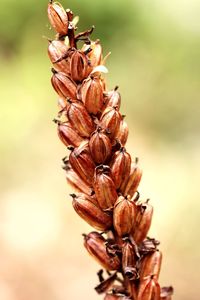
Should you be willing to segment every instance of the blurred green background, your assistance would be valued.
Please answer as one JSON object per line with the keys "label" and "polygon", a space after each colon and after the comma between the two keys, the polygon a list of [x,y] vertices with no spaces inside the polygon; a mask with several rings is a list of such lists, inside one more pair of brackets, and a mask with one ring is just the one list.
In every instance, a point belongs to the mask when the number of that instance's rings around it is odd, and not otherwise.
{"label": "blurred green background", "polygon": [[[139,156],[144,173],[140,189],[141,195],[145,198],[150,198],[155,209],[153,223],[150,235],[160,240],[164,256],[161,278],[162,285],[174,284],[176,300],[200,300],[199,276],[200,262],[199,216],[200,206],[199,200],[200,152],[200,100],[200,0],[168,0],[117,0],[71,0],[62,2],[65,7],[70,7],[80,18],[80,30],[86,29],[94,24],[96,28],[93,37],[101,39],[105,54],[111,50],[112,54],[106,63],[110,73],[106,76],[110,89],[119,84],[123,100],[122,113],[126,114],[130,130],[128,150],[133,156]],[[98,269],[97,263],[88,257],[82,245],[81,233],[91,230],[72,210],[69,192],[61,167],[61,159],[66,153],[63,145],[58,141],[55,125],[51,121],[57,113],[56,95],[50,84],[50,64],[46,53],[47,41],[43,36],[52,37],[54,33],[50,30],[46,14],[47,1],[19,0],[0,0],[0,43],[1,147],[0,152],[1,158],[0,239],[0,298],[4,300],[28,300],[101,299],[92,288],[98,283],[95,273]]]}

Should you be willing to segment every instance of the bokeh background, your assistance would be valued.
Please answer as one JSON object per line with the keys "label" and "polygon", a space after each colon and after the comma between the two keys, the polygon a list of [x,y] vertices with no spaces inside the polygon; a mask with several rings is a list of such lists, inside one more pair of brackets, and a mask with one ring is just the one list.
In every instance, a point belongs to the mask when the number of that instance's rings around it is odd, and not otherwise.
{"label": "bokeh background", "polygon": [[[200,274],[200,236],[199,232],[200,192],[199,186],[200,166],[200,136],[199,132],[200,104],[200,0],[153,0],[149,1],[141,0],[67,0],[62,2],[65,7],[69,7],[81,17],[80,30],[85,29],[95,24],[96,28],[93,38],[100,38],[104,47],[104,54],[111,50],[112,54],[106,63],[110,73],[106,76],[110,89],[119,84],[123,100],[122,110],[130,127],[130,133],[127,148],[133,156],[139,156],[144,173],[140,191],[143,198],[150,198],[155,209],[153,223],[150,235],[160,240],[164,256],[161,278],[162,285],[175,285],[175,300],[200,300],[199,278]],[[50,64],[46,53],[47,41],[43,36],[52,37],[53,33],[49,28],[46,13],[47,1],[23,0],[0,0],[0,48],[1,146],[0,248],[0,299],[5,300],[77,300],[84,299],[93,300],[103,298],[95,293],[93,288],[97,283],[96,273],[98,266],[87,254],[82,245],[81,233],[91,230],[73,211],[69,194],[70,190],[65,181],[65,175],[61,168],[61,158],[66,155],[65,148],[57,138],[55,124],[51,121],[57,113],[56,96],[50,84]]]}

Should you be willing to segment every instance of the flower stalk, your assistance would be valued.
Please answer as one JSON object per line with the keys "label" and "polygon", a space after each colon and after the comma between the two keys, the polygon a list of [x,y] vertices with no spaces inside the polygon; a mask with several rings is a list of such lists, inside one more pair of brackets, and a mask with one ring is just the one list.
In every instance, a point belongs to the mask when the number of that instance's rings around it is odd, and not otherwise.
{"label": "flower stalk", "polygon": [[104,75],[107,71],[101,45],[99,40],[94,41],[90,38],[94,27],[84,32],[76,34],[78,18],[73,16],[73,12],[69,9],[65,10],[59,2],[50,1],[48,5],[48,16],[50,23],[56,34],[54,40],[49,40],[48,53],[50,60],[53,65],[51,83],[59,98],[59,112],[57,118],[53,120],[57,126],[58,136],[69,152],[68,157],[63,159],[67,182],[78,192],[71,194],[73,208],[79,216],[96,230],[87,234],[83,234],[85,247],[88,252],[107,273],[106,278],[102,269],[98,273],[99,283],[94,289],[100,294],[104,294],[104,300],[123,300],[127,299],[138,300],[170,300],[173,292],[172,287],[161,288],[158,282],[162,259],[162,254],[158,248],[159,242],[147,236],[150,228],[153,214],[153,208],[148,201],[141,201],[138,189],[142,176],[142,171],[139,164],[138,158],[133,159],[125,147],[129,132],[125,117],[120,113],[121,97],[117,87],[110,91],[107,88]]}

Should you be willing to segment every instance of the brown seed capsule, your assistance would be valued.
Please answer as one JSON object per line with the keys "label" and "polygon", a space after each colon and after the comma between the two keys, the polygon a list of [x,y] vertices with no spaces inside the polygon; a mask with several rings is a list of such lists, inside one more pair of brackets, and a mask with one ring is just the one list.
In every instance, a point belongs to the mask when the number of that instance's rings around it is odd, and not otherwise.
{"label": "brown seed capsule", "polygon": [[120,188],[120,190],[123,194],[125,196],[129,195],[132,197],[135,193],[137,190],[141,180],[142,176],[142,171],[139,166],[138,163],[138,159],[136,159],[136,161],[131,164],[131,167],[130,174],[127,178],[127,180],[124,180]]}
{"label": "brown seed capsule", "polygon": [[67,14],[65,10],[60,3],[51,1],[50,2],[48,5],[48,17],[52,27],[56,30],[55,31],[61,35],[67,35],[68,29],[68,18]]}
{"label": "brown seed capsule", "polygon": [[70,123],[77,131],[82,137],[89,137],[92,132],[93,132],[94,128],[94,124],[91,117],[90,116],[81,102],[75,102],[69,101],[69,104],[66,109],[66,114]]}
{"label": "brown seed capsule", "polygon": [[76,91],[77,87],[76,85],[70,77],[64,73],[60,72],[58,72],[54,69],[52,69],[53,75],[51,79],[51,82],[53,87],[60,97],[76,99]]}
{"label": "brown seed capsule", "polygon": [[132,231],[135,219],[136,213],[136,206],[134,202],[129,199],[131,198],[125,198],[122,196],[120,196],[115,204],[113,214],[113,221],[114,227],[120,237],[124,236],[128,234]]}
{"label": "brown seed capsule", "polygon": [[122,249],[122,267],[124,275],[128,277],[130,281],[138,278],[138,275],[136,267],[136,256],[133,248],[129,240],[127,239],[124,243]]}
{"label": "brown seed capsule", "polygon": [[85,141],[81,143],[79,147],[75,148],[70,154],[69,159],[69,161],[74,171],[82,178],[84,182],[92,186],[95,167],[95,166],[94,162],[91,156],[89,148],[88,143],[89,142]]}
{"label": "brown seed capsule", "polygon": [[129,131],[127,123],[123,120],[125,119],[123,118],[120,123],[120,127],[117,135],[116,138],[121,144],[123,146],[125,146],[126,143],[128,138]]}
{"label": "brown seed capsule", "polygon": [[150,277],[146,279],[142,281],[141,280],[139,287],[137,300],[160,300],[160,286],[156,280]]}
{"label": "brown seed capsule", "polygon": [[81,96],[80,96],[82,101],[84,104],[88,112],[96,115],[102,109],[103,105],[103,89],[100,77],[98,76],[91,76],[84,80],[83,82],[80,90]]}
{"label": "brown seed capsule", "polygon": [[162,254],[160,251],[156,251],[147,255],[146,255],[142,261],[140,271],[140,279],[142,280],[149,276],[152,277],[152,275],[154,279],[158,280],[159,275],[161,266],[162,258]]}
{"label": "brown seed capsule", "polygon": [[101,164],[105,162],[110,156],[112,151],[112,146],[110,140],[106,134],[104,133],[100,127],[97,128],[97,129],[92,135],[89,142],[89,146],[90,148],[91,154],[94,160],[97,164]]}
{"label": "brown seed capsule", "polygon": [[138,244],[140,244],[146,237],[148,233],[149,229],[151,225],[152,218],[153,212],[153,207],[147,203],[143,203],[145,204],[137,205],[137,207],[136,220],[132,234],[134,241]]}
{"label": "brown seed capsule", "polygon": [[87,51],[88,49],[92,49],[91,50],[87,55],[91,63],[91,66],[94,67],[95,67],[101,64],[102,58],[102,47],[99,40],[94,41],[96,42],[92,42],[88,45],[85,44],[82,49],[82,51]]}
{"label": "brown seed capsule", "polygon": [[68,51],[68,46],[66,45],[64,41],[56,40],[54,40],[49,42],[48,53],[50,59],[53,64],[55,69],[68,75],[69,73],[70,75],[70,57],[67,55]]}
{"label": "brown seed capsule", "polygon": [[131,157],[129,153],[127,153],[125,148],[123,146],[119,151],[115,152],[111,164],[111,169],[112,175],[116,188],[119,189],[122,184],[126,179],[129,176],[131,168]]}
{"label": "brown seed capsule", "polygon": [[75,50],[71,56],[70,67],[72,79],[77,82],[81,82],[82,80],[86,78],[91,70],[91,68],[89,68],[88,59],[86,55],[81,51],[79,50]]}
{"label": "brown seed capsule", "polygon": [[85,236],[84,239],[84,245],[87,250],[92,257],[103,267],[107,270],[118,270],[120,267],[120,261],[118,257],[119,256],[113,255],[112,256],[108,254],[106,248],[106,244],[105,246],[106,241],[102,236],[102,235],[96,232],[91,232],[91,233]]}
{"label": "brown seed capsule", "polygon": [[118,109],[120,109],[121,103],[121,96],[119,92],[116,90],[118,90],[118,86],[116,86],[115,89],[104,94],[105,104],[106,107],[116,107],[117,105]]}
{"label": "brown seed capsule", "polygon": [[73,145],[71,146],[77,147],[80,145],[83,140],[83,139],[74,129],[69,122],[63,122],[63,123],[57,120],[54,121],[58,124],[57,132],[60,139],[66,146]]}
{"label": "brown seed capsule", "polygon": [[72,204],[75,210],[79,216],[83,219],[90,225],[96,229],[102,231],[108,230],[112,225],[112,216],[101,210],[98,206],[93,203],[93,199],[89,196],[87,196],[83,194],[77,194],[79,195],[72,194],[73,200]]}
{"label": "brown seed capsule", "polygon": [[115,187],[113,180],[111,176],[110,168],[107,166],[99,165],[95,170],[94,181],[93,185],[96,196],[100,207],[105,210],[113,207],[116,201],[118,196]]}
{"label": "brown seed capsule", "polygon": [[115,108],[108,106],[104,111],[100,119],[100,126],[105,129],[110,133],[110,138],[113,139],[117,136],[120,127],[120,123],[122,119],[121,115],[118,109],[118,107],[113,107]]}

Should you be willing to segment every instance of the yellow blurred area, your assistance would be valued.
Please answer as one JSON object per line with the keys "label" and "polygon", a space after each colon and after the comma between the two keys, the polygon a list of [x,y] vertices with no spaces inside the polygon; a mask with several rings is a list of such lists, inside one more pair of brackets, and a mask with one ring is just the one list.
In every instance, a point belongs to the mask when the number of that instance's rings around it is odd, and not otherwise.
{"label": "yellow blurred area", "polygon": [[[200,300],[199,278],[200,274],[200,247],[199,232],[200,220],[199,216],[200,208],[199,198],[200,158],[199,120],[200,110],[200,21],[199,14],[200,4],[198,0],[169,1],[163,0],[143,1],[85,0],[62,1],[64,6],[71,7],[80,17],[81,29],[97,24],[94,37],[100,36],[106,53],[111,50],[112,54],[108,61],[109,74],[106,76],[109,88],[119,84],[123,102],[122,112],[126,117],[130,130],[127,149],[134,157],[138,156],[144,173],[142,182],[139,190],[143,199],[150,198],[154,208],[154,217],[150,235],[161,241],[160,247],[164,255],[161,278],[161,285],[173,285],[175,289],[174,300]],[[47,26],[46,1],[40,3],[10,0],[0,0],[1,7],[0,46],[1,144],[0,154],[1,158],[0,239],[0,300],[47,300],[82,299],[93,300],[103,298],[95,293],[93,287],[98,283],[96,273],[100,268],[88,255],[83,247],[81,234],[92,230],[73,211],[69,194],[72,190],[66,185],[61,159],[68,153],[57,137],[55,125],[51,121],[57,113],[56,96],[50,84],[50,65],[46,52],[47,43],[42,35],[54,36]]]}

